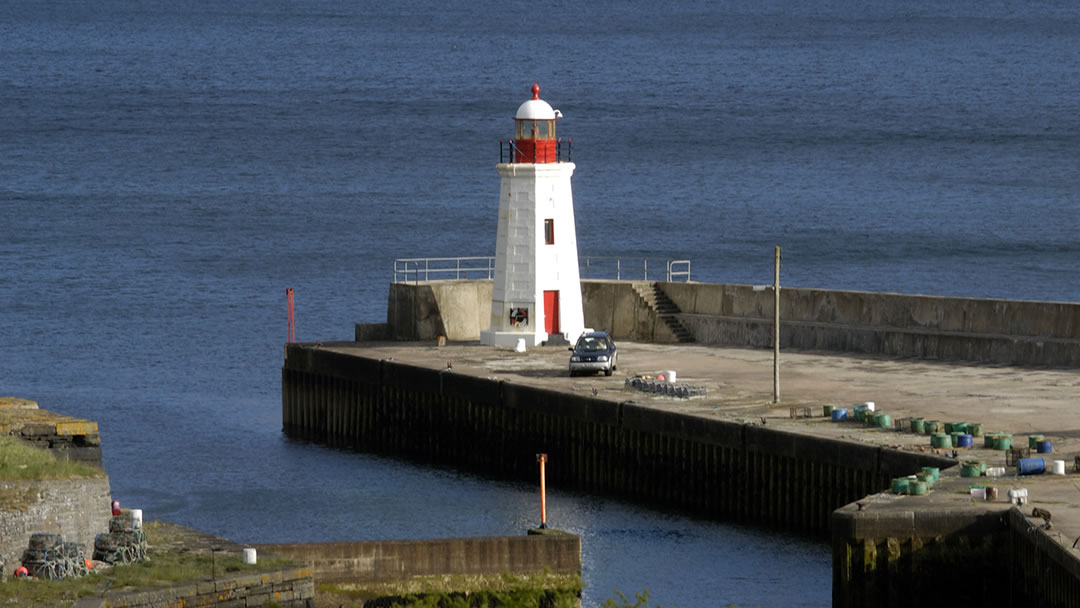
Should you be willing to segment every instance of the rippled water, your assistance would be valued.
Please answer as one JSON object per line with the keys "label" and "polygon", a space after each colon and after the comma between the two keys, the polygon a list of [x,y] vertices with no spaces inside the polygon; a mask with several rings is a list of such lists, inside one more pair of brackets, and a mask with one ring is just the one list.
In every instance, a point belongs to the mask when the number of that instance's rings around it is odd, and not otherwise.
{"label": "rippled water", "polygon": [[[784,246],[783,282],[795,286],[1078,301],[1080,154],[1080,18],[1073,4],[932,1],[909,7],[880,2],[638,2],[470,4],[267,1],[145,3],[105,0],[96,2],[17,2],[0,5],[0,391],[34,399],[47,408],[100,421],[115,497],[148,513],[247,542],[513,534],[536,522],[536,488],[289,441],[280,434],[280,368],[285,329],[285,287],[296,289],[299,340],[349,339],[353,322],[382,320],[393,258],[488,254],[493,250],[497,203],[497,140],[511,135],[513,113],[535,78],[564,117],[559,133],[573,138],[578,235],[602,235],[603,246],[582,253],[689,258],[698,281],[770,282],[773,245]],[[648,587],[663,605],[825,605],[830,594],[828,546],[552,489],[551,520],[584,536],[586,605]]]}

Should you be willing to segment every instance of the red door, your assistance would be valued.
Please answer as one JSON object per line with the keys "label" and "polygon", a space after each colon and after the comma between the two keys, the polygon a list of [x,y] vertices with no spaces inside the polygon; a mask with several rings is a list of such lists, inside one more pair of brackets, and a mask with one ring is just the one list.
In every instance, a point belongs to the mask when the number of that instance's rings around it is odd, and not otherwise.
{"label": "red door", "polygon": [[545,331],[549,334],[555,334],[560,333],[559,320],[559,291],[544,291],[544,325]]}

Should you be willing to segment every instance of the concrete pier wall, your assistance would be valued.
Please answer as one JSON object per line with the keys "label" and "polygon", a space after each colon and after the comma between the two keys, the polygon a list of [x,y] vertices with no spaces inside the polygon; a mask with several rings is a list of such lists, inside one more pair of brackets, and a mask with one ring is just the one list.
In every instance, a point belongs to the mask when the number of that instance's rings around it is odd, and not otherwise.
{"label": "concrete pier wall", "polygon": [[289,435],[365,451],[403,455],[415,459],[453,465],[496,476],[537,480],[536,453],[549,453],[547,479],[550,486],[619,495],[639,501],[695,511],[721,519],[757,523],[812,534],[826,535],[832,510],[888,486],[890,478],[916,471],[923,465],[948,466],[952,461],[858,443],[829,440],[742,423],[707,419],[574,394],[356,356],[300,345],[288,345],[282,375],[284,429]]}
{"label": "concrete pier wall", "polygon": [[260,554],[270,554],[306,563],[311,567],[314,578],[318,583],[377,583],[402,581],[421,576],[455,576],[512,573],[517,574],[552,573],[581,574],[581,537],[569,534],[551,535],[524,535],[519,536],[440,539],[255,545]]}
{"label": "concrete pier wall", "polygon": [[[785,348],[1022,365],[1080,367],[1080,304],[961,298],[795,288],[781,288],[781,346]],[[357,339],[433,340],[441,334],[451,340],[478,340],[490,313],[491,281],[438,281],[390,285],[387,324],[357,325]],[[658,284],[681,312],[676,316],[700,344],[771,348],[774,298],[770,289],[757,291],[750,285],[690,283],[662,283]],[[581,282],[586,327],[611,330],[617,338],[654,342],[670,335],[657,316],[634,291],[635,282],[587,280]]]}
{"label": "concrete pier wall", "polygon": [[960,601],[967,605],[1080,607],[1080,561],[1014,506],[944,508],[913,502],[911,507],[861,511],[852,504],[833,514],[833,606],[839,608],[869,606],[911,607],[935,605],[945,600]]}

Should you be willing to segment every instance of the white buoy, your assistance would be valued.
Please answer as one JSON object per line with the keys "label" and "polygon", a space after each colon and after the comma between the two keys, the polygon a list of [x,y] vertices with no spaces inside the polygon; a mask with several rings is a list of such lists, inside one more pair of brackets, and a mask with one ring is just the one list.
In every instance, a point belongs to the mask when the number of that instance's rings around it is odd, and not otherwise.
{"label": "white buoy", "polygon": [[1065,460],[1053,460],[1053,474],[1058,475],[1065,475]]}
{"label": "white buoy", "polygon": [[253,565],[257,563],[257,556],[255,548],[243,548],[243,563],[246,564]]}
{"label": "white buoy", "polygon": [[141,509],[131,509],[132,522],[132,526],[133,530],[141,529],[143,525],[143,513]]}

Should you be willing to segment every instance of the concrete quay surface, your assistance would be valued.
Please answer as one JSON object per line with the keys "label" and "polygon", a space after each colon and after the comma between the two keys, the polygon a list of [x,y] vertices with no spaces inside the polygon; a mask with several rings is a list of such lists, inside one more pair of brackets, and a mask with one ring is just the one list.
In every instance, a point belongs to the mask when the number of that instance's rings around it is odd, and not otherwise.
{"label": "concrete quay surface", "polygon": [[[928,435],[874,428],[857,422],[834,422],[822,416],[823,403],[846,407],[873,400],[877,411],[890,414],[894,419],[918,417],[945,422],[982,423],[984,430],[1013,433],[1015,447],[1026,447],[1028,434],[1041,434],[1053,442],[1053,454],[1030,454],[1046,458],[1046,475],[1017,477],[1013,465],[1004,478],[960,478],[960,466],[942,472],[943,482],[925,497],[880,495],[865,502],[868,509],[955,507],[981,509],[1007,508],[1007,489],[1025,487],[1030,491],[1026,514],[1035,506],[1051,511],[1054,535],[1068,547],[1080,534],[1080,476],[1073,471],[1074,457],[1080,453],[1080,402],[1080,369],[1026,369],[1008,366],[801,352],[782,352],[780,367],[781,403],[773,405],[773,352],[769,350],[619,341],[618,369],[612,377],[568,377],[568,347],[534,347],[523,354],[465,341],[439,346],[429,342],[341,342],[316,344],[317,348],[435,369],[450,367],[458,373],[581,394],[691,415],[742,422],[817,436],[923,452],[934,452]],[[683,399],[650,394],[623,387],[628,376],[653,375],[665,370],[676,370],[678,383],[707,388],[707,396]],[[957,461],[982,460],[989,466],[1006,466],[1006,452],[982,448],[983,440],[975,438],[975,448],[957,448]],[[967,485],[997,486],[999,497],[995,503],[972,503]],[[1067,475],[1058,477],[1050,474],[1052,460],[1065,460]],[[811,418],[791,419],[790,408],[810,408]]]}

